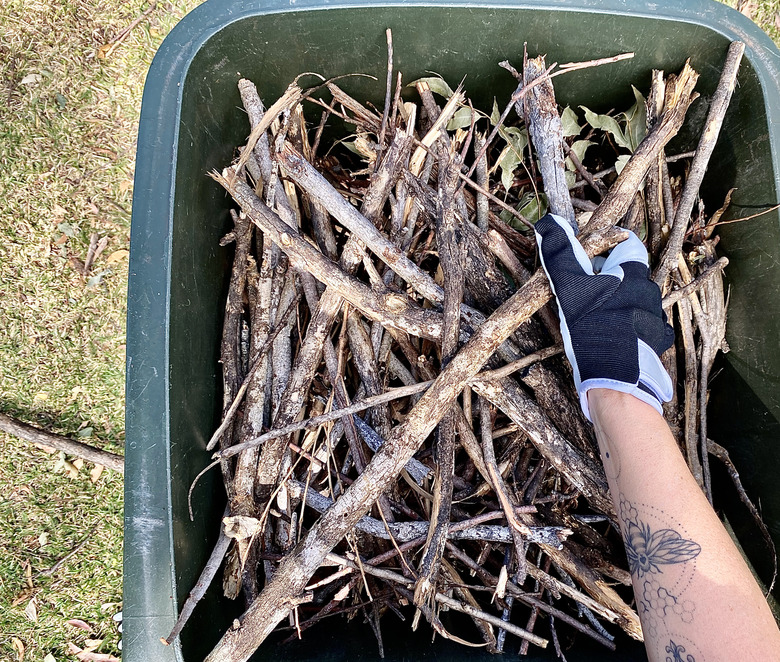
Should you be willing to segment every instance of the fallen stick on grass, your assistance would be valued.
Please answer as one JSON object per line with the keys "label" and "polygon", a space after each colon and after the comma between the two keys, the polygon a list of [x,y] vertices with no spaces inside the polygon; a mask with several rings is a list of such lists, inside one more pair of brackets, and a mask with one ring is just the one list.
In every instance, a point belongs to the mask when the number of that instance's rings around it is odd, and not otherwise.
{"label": "fallen stick on grass", "polygon": [[120,473],[124,473],[124,458],[119,455],[105,451],[72,439],[45,431],[22,422],[4,414],[0,413],[0,430],[28,442],[55,449],[102,466]]}

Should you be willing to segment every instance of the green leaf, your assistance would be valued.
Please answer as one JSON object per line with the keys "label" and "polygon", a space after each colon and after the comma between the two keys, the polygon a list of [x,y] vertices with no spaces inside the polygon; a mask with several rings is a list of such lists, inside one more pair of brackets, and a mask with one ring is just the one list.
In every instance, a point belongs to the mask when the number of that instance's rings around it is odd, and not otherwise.
{"label": "green leaf", "polygon": [[67,104],[67,100],[65,96],[58,92],[55,94],[55,98],[60,109],[64,110]]}
{"label": "green leaf", "polygon": [[364,157],[364,154],[357,148],[356,143],[356,139],[351,141],[341,141],[341,144],[348,149],[348,150],[361,157]]}
{"label": "green leaf", "polygon": [[585,113],[585,119],[593,128],[605,131],[611,134],[618,145],[626,149],[631,149],[630,143],[616,119],[607,115],[600,115],[595,113],[584,106],[581,106]]}
{"label": "green leaf", "polygon": [[538,196],[532,192],[528,192],[522,197],[517,208],[522,215],[532,223],[536,223],[546,212],[547,204],[546,197],[541,192]]}
{"label": "green leaf", "polygon": [[411,82],[406,86],[411,87],[415,87],[417,83],[423,82],[427,84],[431,90],[433,92],[447,99],[448,99],[452,96],[453,92],[452,90],[443,78],[436,76],[432,77],[424,77]]}
{"label": "green leaf", "polygon": [[490,122],[492,126],[495,126],[498,122],[501,116],[501,112],[494,97],[492,111],[490,117]]}
{"label": "green leaf", "polygon": [[85,427],[78,431],[77,435],[81,438],[88,438],[92,436],[93,432],[94,431],[92,427]]}
{"label": "green leaf", "polygon": [[615,164],[615,168],[618,175],[620,174],[629,160],[631,155],[625,154],[619,156]]}
{"label": "green leaf", "polygon": [[498,161],[498,165],[502,170],[501,178],[502,184],[507,192],[512,184],[514,170],[523,161],[523,153],[528,144],[528,136],[526,130],[515,127],[503,127],[499,129],[499,133],[507,143],[507,147],[502,152]]}
{"label": "green leaf", "polygon": [[516,127],[501,127],[499,130],[499,134],[512,146],[521,154],[528,144],[528,135],[527,130]]}
{"label": "green leaf", "polygon": [[522,156],[509,144],[503,151],[499,157],[498,161],[498,165],[501,170],[501,181],[505,190],[509,191],[513,181],[513,176],[515,168],[522,162]]}
{"label": "green leaf", "polygon": [[66,222],[58,223],[57,229],[61,232],[67,236],[71,238],[75,236],[76,228],[71,224]]}
{"label": "green leaf", "polygon": [[622,114],[626,124],[625,133],[629,143],[632,153],[645,137],[647,130],[646,100],[640,91],[632,85],[632,89],[635,97],[635,103],[629,110]]}
{"label": "green leaf", "polygon": [[566,137],[576,136],[581,133],[582,127],[578,122],[576,111],[572,110],[568,105],[563,111],[561,115],[561,120],[563,127],[563,136]]}
{"label": "green leaf", "polygon": [[[595,144],[594,142],[587,140],[578,140],[571,145],[571,149],[580,161],[583,162],[588,147]],[[571,160],[567,157],[566,162],[566,167],[570,170],[574,171],[575,167]]]}
{"label": "green leaf", "polygon": [[565,180],[568,188],[571,189],[576,182],[576,178],[575,173],[570,171],[565,171]]}
{"label": "green leaf", "polygon": [[466,106],[456,111],[452,118],[448,123],[446,127],[446,131],[454,131],[458,129],[466,128],[471,126],[472,110]]}

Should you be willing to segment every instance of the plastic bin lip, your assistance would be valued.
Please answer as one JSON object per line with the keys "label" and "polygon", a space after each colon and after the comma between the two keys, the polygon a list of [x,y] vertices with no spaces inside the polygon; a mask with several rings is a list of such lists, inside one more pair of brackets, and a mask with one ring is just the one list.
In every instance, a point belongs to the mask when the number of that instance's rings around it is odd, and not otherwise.
{"label": "plastic bin lip", "polygon": [[[546,11],[581,12],[628,16],[674,22],[683,22],[705,27],[732,40],[740,40],[746,44],[746,56],[752,61],[758,58],[766,69],[766,73],[776,79],[780,78],[780,54],[771,39],[754,23],[740,12],[716,0],[688,0],[684,5],[677,0],[638,1],[630,3],[625,0],[526,0],[480,3],[473,0],[434,0],[428,1],[408,0],[290,0],[286,3],[269,0],[258,2],[239,0],[232,2],[209,0],[193,10],[177,24],[166,39],[174,42],[176,50],[172,57],[159,50],[150,71],[162,66],[177,78],[186,76],[186,69],[193,55],[215,32],[236,21],[252,16],[308,11],[376,7],[451,7],[456,8],[529,10],[542,9]],[[158,57],[166,61],[157,63]]]}
{"label": "plastic bin lip", "polygon": [[[160,591],[176,596],[174,541],[170,485],[163,480],[171,475],[171,459],[167,443],[163,443],[169,427],[169,355],[171,250],[175,181],[183,88],[191,64],[201,47],[228,25],[250,17],[318,11],[372,8],[426,8],[492,10],[524,10],[615,15],[698,25],[730,40],[742,40],[746,45],[745,57],[755,69],[762,85],[773,162],[780,158],[780,133],[770,129],[780,124],[780,53],[768,36],[742,14],[713,0],[663,0],[630,2],[626,0],[530,0],[487,2],[468,0],[407,1],[403,0],[290,0],[286,3],[272,0],[210,0],[193,10],[172,30],[157,53],[149,71],[142,105],[132,216],[129,298],[127,329],[127,410],[128,430],[126,452],[128,471],[126,484],[125,559],[135,555],[144,571],[137,583],[164,583]],[[155,621],[175,618],[176,597],[164,608],[154,603],[132,605],[132,600],[141,598],[139,591],[126,585],[125,591],[133,594],[130,609],[125,608],[126,631],[145,629]],[[178,644],[160,653],[159,660],[184,660]],[[171,567],[149,568],[152,559],[159,565],[163,552]],[[775,189],[780,190],[780,166],[774,164]],[[128,635],[125,650],[133,646]],[[145,438],[156,430],[154,439]]]}

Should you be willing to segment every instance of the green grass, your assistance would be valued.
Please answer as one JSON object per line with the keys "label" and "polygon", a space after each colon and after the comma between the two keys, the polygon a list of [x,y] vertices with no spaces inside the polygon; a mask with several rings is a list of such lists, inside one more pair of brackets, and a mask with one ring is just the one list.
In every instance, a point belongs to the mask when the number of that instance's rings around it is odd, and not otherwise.
{"label": "green grass", "polygon": [[[198,0],[163,2],[106,58],[99,57],[100,49],[148,8],[148,1],[5,0],[0,15],[0,201],[0,410],[58,433],[76,436],[104,449],[122,453],[124,430],[124,380],[127,265],[136,129],[145,74],[163,37]],[[19,660],[12,636],[25,646],[25,660],[42,660],[49,652],[58,660],[69,658],[68,641],[84,648],[87,639],[103,640],[97,651],[117,654],[118,633],[111,617],[121,606],[122,514],[122,477],[107,471],[93,484],[88,464],[70,478],[58,459],[7,436],[0,436],[0,660]],[[109,243],[85,279],[73,265],[85,259],[93,232]],[[48,569],[86,539],[86,544],[51,576],[35,574]],[[95,630],[90,634],[66,624],[69,619],[82,619]],[[37,622],[24,613],[33,597],[37,606]]]}
{"label": "green grass", "polygon": [[[75,436],[80,432],[91,444],[120,453],[123,441],[125,300],[127,259],[121,251],[128,249],[136,128],[145,74],[157,47],[171,28],[198,0],[163,1],[106,60],[98,57],[101,48],[147,9],[148,2],[136,0],[4,0],[0,20],[0,341],[0,410],[56,432]],[[93,484],[89,465],[67,472],[56,454],[51,456],[5,435],[0,437],[0,662],[20,660],[12,638],[17,638],[25,648],[24,660],[69,659],[68,641],[84,648],[87,639],[102,640],[97,651],[117,654],[118,633],[110,617],[121,607],[122,477],[107,471]],[[84,261],[92,232],[109,239],[90,276],[101,276],[90,284],[74,269],[73,258]],[[780,0],[755,3],[751,17],[778,42]],[[36,574],[51,567],[86,539],[85,545],[51,576]],[[82,619],[94,629],[91,635],[66,624],[69,619]],[[24,613],[33,598],[37,606],[37,622]],[[732,7],[747,3],[727,0]]]}

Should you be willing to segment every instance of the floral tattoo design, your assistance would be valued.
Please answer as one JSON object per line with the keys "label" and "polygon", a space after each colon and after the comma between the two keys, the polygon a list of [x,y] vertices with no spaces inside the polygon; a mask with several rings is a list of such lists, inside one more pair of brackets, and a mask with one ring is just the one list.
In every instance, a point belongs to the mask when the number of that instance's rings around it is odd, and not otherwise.
{"label": "floral tattoo design", "polygon": [[670,638],[669,645],[666,646],[665,651],[667,653],[666,662],[697,662],[694,656],[690,654],[686,654],[686,650],[685,646],[677,644],[672,640]]}
{"label": "floral tattoo design", "polygon": [[[636,506],[620,494],[619,514],[623,524],[623,537],[631,573],[639,582],[638,608],[643,625],[649,635],[656,637],[666,628],[666,620],[674,616],[684,623],[692,623],[696,605],[690,600],[684,599],[683,595],[693,577],[696,557],[701,553],[701,546],[684,535],[684,530],[670,526],[669,518],[662,511],[640,504],[642,515]],[[686,647],[671,640],[666,652],[672,657],[667,657],[667,662],[697,662],[692,654],[685,654]]]}

